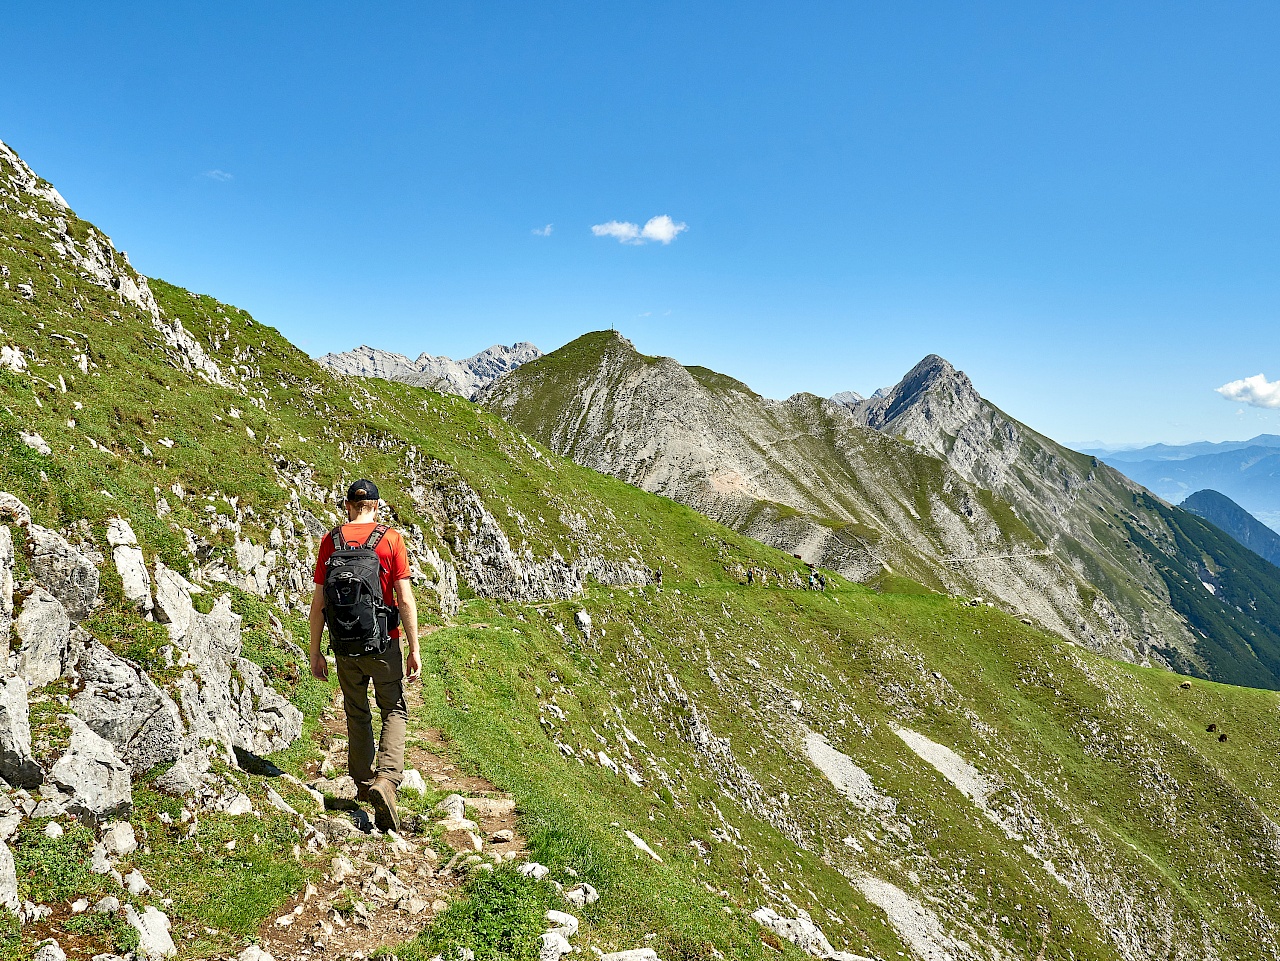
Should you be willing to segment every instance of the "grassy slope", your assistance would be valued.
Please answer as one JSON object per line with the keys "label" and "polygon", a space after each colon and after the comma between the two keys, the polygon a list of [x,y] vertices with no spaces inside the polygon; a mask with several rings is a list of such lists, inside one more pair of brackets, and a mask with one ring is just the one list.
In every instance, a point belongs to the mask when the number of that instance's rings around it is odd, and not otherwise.
{"label": "grassy slope", "polygon": [[[893,958],[906,949],[884,918],[834,867],[885,879],[922,898],[972,942],[997,942],[1017,956],[1113,958],[1116,952],[1087,908],[891,733],[897,722],[951,746],[1005,785],[993,799],[1066,874],[1072,860],[1094,880],[1154,943],[1165,923],[1185,945],[1203,923],[1206,940],[1231,957],[1272,956],[1256,942],[1280,920],[1273,821],[1280,817],[1280,788],[1274,780],[1276,696],[1200,682],[1185,692],[1170,675],[1111,664],[994,612],[914,590],[880,593],[833,579],[829,594],[743,587],[725,569],[744,564],[796,571],[795,561],[717,526],[691,511],[545,453],[498,420],[462,401],[397,384],[332,380],[273,332],[235,310],[157,283],[158,298],[226,365],[238,356],[252,368],[249,397],[203,384],[169,364],[148,322],[66,271],[61,292],[45,279],[34,304],[0,292],[0,322],[6,341],[32,351],[32,375],[5,375],[0,488],[21,492],[42,522],[64,527],[85,517],[100,542],[104,517],[126,512],[149,555],[188,570],[179,527],[207,532],[201,495],[225,494],[255,508],[245,532],[288,501],[272,463],[307,464],[327,490],[355,472],[376,475],[404,518],[413,518],[399,439],[452,464],[478,490],[514,540],[536,552],[593,550],[665,568],[665,592],[593,589],[583,603],[597,625],[589,642],[571,624],[578,603],[518,606],[470,600],[454,625],[427,638],[426,706],[414,722],[443,728],[459,760],[517,795],[536,856],[562,873],[569,866],[602,889],[581,942],[630,947],[650,933],[664,958],[772,957],[746,913],[785,897],[811,911],[835,943]],[[172,913],[186,954],[226,952],[316,867],[288,856],[291,834],[276,820],[201,818],[201,834],[187,842],[150,816],[175,804],[142,788],[137,798],[152,850],[137,857],[154,885],[176,899]],[[898,801],[897,816],[865,815],[844,802],[797,749],[803,725],[823,733]],[[236,595],[248,622],[247,651],[276,666],[276,678],[313,717],[325,691],[291,681],[289,660],[269,641],[264,602]],[[146,642],[150,627],[128,613],[109,584],[109,605],[94,630],[120,649]],[[0,253],[11,268],[49,279],[61,268],[37,243]],[[630,753],[643,787],[588,760],[601,749],[619,763]],[[85,334],[97,369],[80,375],[73,348],[50,336]],[[160,519],[154,496],[178,480],[193,494]],[[38,430],[54,449],[46,458],[17,440],[16,429]],[[638,854],[621,832],[641,834],[665,859],[661,866]],[[1203,733],[1208,720],[1231,734],[1225,745]],[[30,223],[1,220],[6,242]],[[296,771],[305,745],[278,760]],[[251,795],[263,792],[258,779],[240,775]],[[87,449],[86,434],[118,455]],[[565,720],[539,708],[554,698]],[[262,875],[265,887],[237,880]]]}

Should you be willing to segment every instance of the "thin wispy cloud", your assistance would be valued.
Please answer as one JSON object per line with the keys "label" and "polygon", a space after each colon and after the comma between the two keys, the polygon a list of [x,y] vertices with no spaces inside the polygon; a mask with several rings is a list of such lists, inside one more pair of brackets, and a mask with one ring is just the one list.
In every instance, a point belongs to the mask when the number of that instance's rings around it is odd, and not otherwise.
{"label": "thin wispy cloud", "polygon": [[541,228],[535,228],[530,232],[534,235],[543,237],[547,237],[551,235],[553,231],[553,224],[548,224]]}
{"label": "thin wispy cloud", "polygon": [[642,226],[632,222],[614,220],[591,226],[594,236],[615,238],[622,244],[634,245],[642,245],[653,241],[667,246],[682,232],[688,229],[687,224],[675,221],[669,216],[664,214],[651,218]]}
{"label": "thin wispy cloud", "polygon": [[234,179],[234,175],[226,171],[219,169],[214,169],[202,172],[201,176],[207,179],[217,182],[227,182]]}
{"label": "thin wispy cloud", "polygon": [[1260,408],[1271,409],[1280,408],[1280,380],[1270,383],[1263,374],[1259,374],[1231,382],[1216,388],[1216,392],[1228,400]]}

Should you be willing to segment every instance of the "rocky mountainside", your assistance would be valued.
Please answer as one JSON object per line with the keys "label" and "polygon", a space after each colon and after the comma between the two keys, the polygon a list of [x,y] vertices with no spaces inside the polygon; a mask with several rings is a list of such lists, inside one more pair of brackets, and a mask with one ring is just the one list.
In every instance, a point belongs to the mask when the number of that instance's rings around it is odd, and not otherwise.
{"label": "rocky mountainside", "polygon": [[423,386],[439,392],[455,394],[470,399],[501,376],[542,355],[541,351],[531,343],[523,342],[509,346],[495,345],[462,361],[423,353],[414,361],[403,355],[365,346],[341,353],[323,355],[316,359],[318,363],[338,373],[354,376],[379,378]]}
{"label": "rocky mountainside", "polygon": [[1214,490],[1201,490],[1190,495],[1180,505],[1183,509],[1202,517],[1229,535],[1241,544],[1271,563],[1280,566],[1280,534],[1263,524],[1229,498]]}
{"label": "rocky mountainside", "polygon": [[[243,961],[341,956],[564,958],[568,948],[609,961],[732,959],[1274,959],[1280,955],[1280,791],[1274,773],[1280,694],[1175,677],[1106,658],[1002,612],[883,576],[875,590],[830,574],[826,591],[807,590],[804,564],[682,506],[561,458],[481,407],[403,383],[335,377],[241,310],[142,275],[6,149],[0,153],[0,587],[0,905],[0,955],[6,958],[240,957]],[[380,480],[385,518],[405,530],[424,627],[424,678],[411,697],[410,752],[422,775],[401,794],[404,835],[377,835],[340,772],[344,746],[331,686],[308,678],[303,650],[310,567],[346,481],[362,473]],[[1035,538],[943,462],[857,424],[853,432],[897,469],[921,468],[921,493],[899,509],[921,513],[942,481],[999,519],[1000,537]],[[716,390],[746,390],[699,370]]]}
{"label": "rocky mountainside", "polygon": [[[1061,447],[1008,417],[981,398],[967,378],[938,356],[927,357],[897,385],[866,400],[837,402],[800,394],[782,402],[766,400],[732,378],[663,358],[643,357],[618,335],[602,332],[586,336],[500,381],[480,399],[518,428],[581,463],[686,503],[730,526],[862,581],[886,568],[952,593],[975,591],[1093,648],[1242,683],[1276,686],[1280,631],[1280,582],[1232,544],[1220,542],[1195,517],[1172,510],[1104,464]],[[1202,585],[1228,583],[1219,596]]]}

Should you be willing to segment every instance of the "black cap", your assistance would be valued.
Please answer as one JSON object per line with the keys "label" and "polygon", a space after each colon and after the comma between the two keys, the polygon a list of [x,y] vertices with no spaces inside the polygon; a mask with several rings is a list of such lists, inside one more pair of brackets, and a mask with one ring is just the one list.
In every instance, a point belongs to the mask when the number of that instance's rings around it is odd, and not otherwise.
{"label": "black cap", "polygon": [[377,487],[373,482],[366,479],[359,479],[349,486],[346,498],[347,502],[357,502],[367,500],[379,500],[379,492]]}

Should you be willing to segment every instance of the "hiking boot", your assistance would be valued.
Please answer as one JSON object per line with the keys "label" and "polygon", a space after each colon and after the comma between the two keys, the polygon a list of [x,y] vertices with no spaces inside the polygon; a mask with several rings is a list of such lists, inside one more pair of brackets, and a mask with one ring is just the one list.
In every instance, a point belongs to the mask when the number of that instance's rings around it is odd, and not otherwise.
{"label": "hiking boot", "polygon": [[358,788],[356,797],[356,801],[360,803],[369,803],[370,799],[370,786],[361,784]]}
{"label": "hiking boot", "polygon": [[369,802],[374,812],[375,826],[382,832],[394,831],[398,832],[400,827],[396,803],[396,788],[389,780],[379,777],[373,783],[368,790]]}

